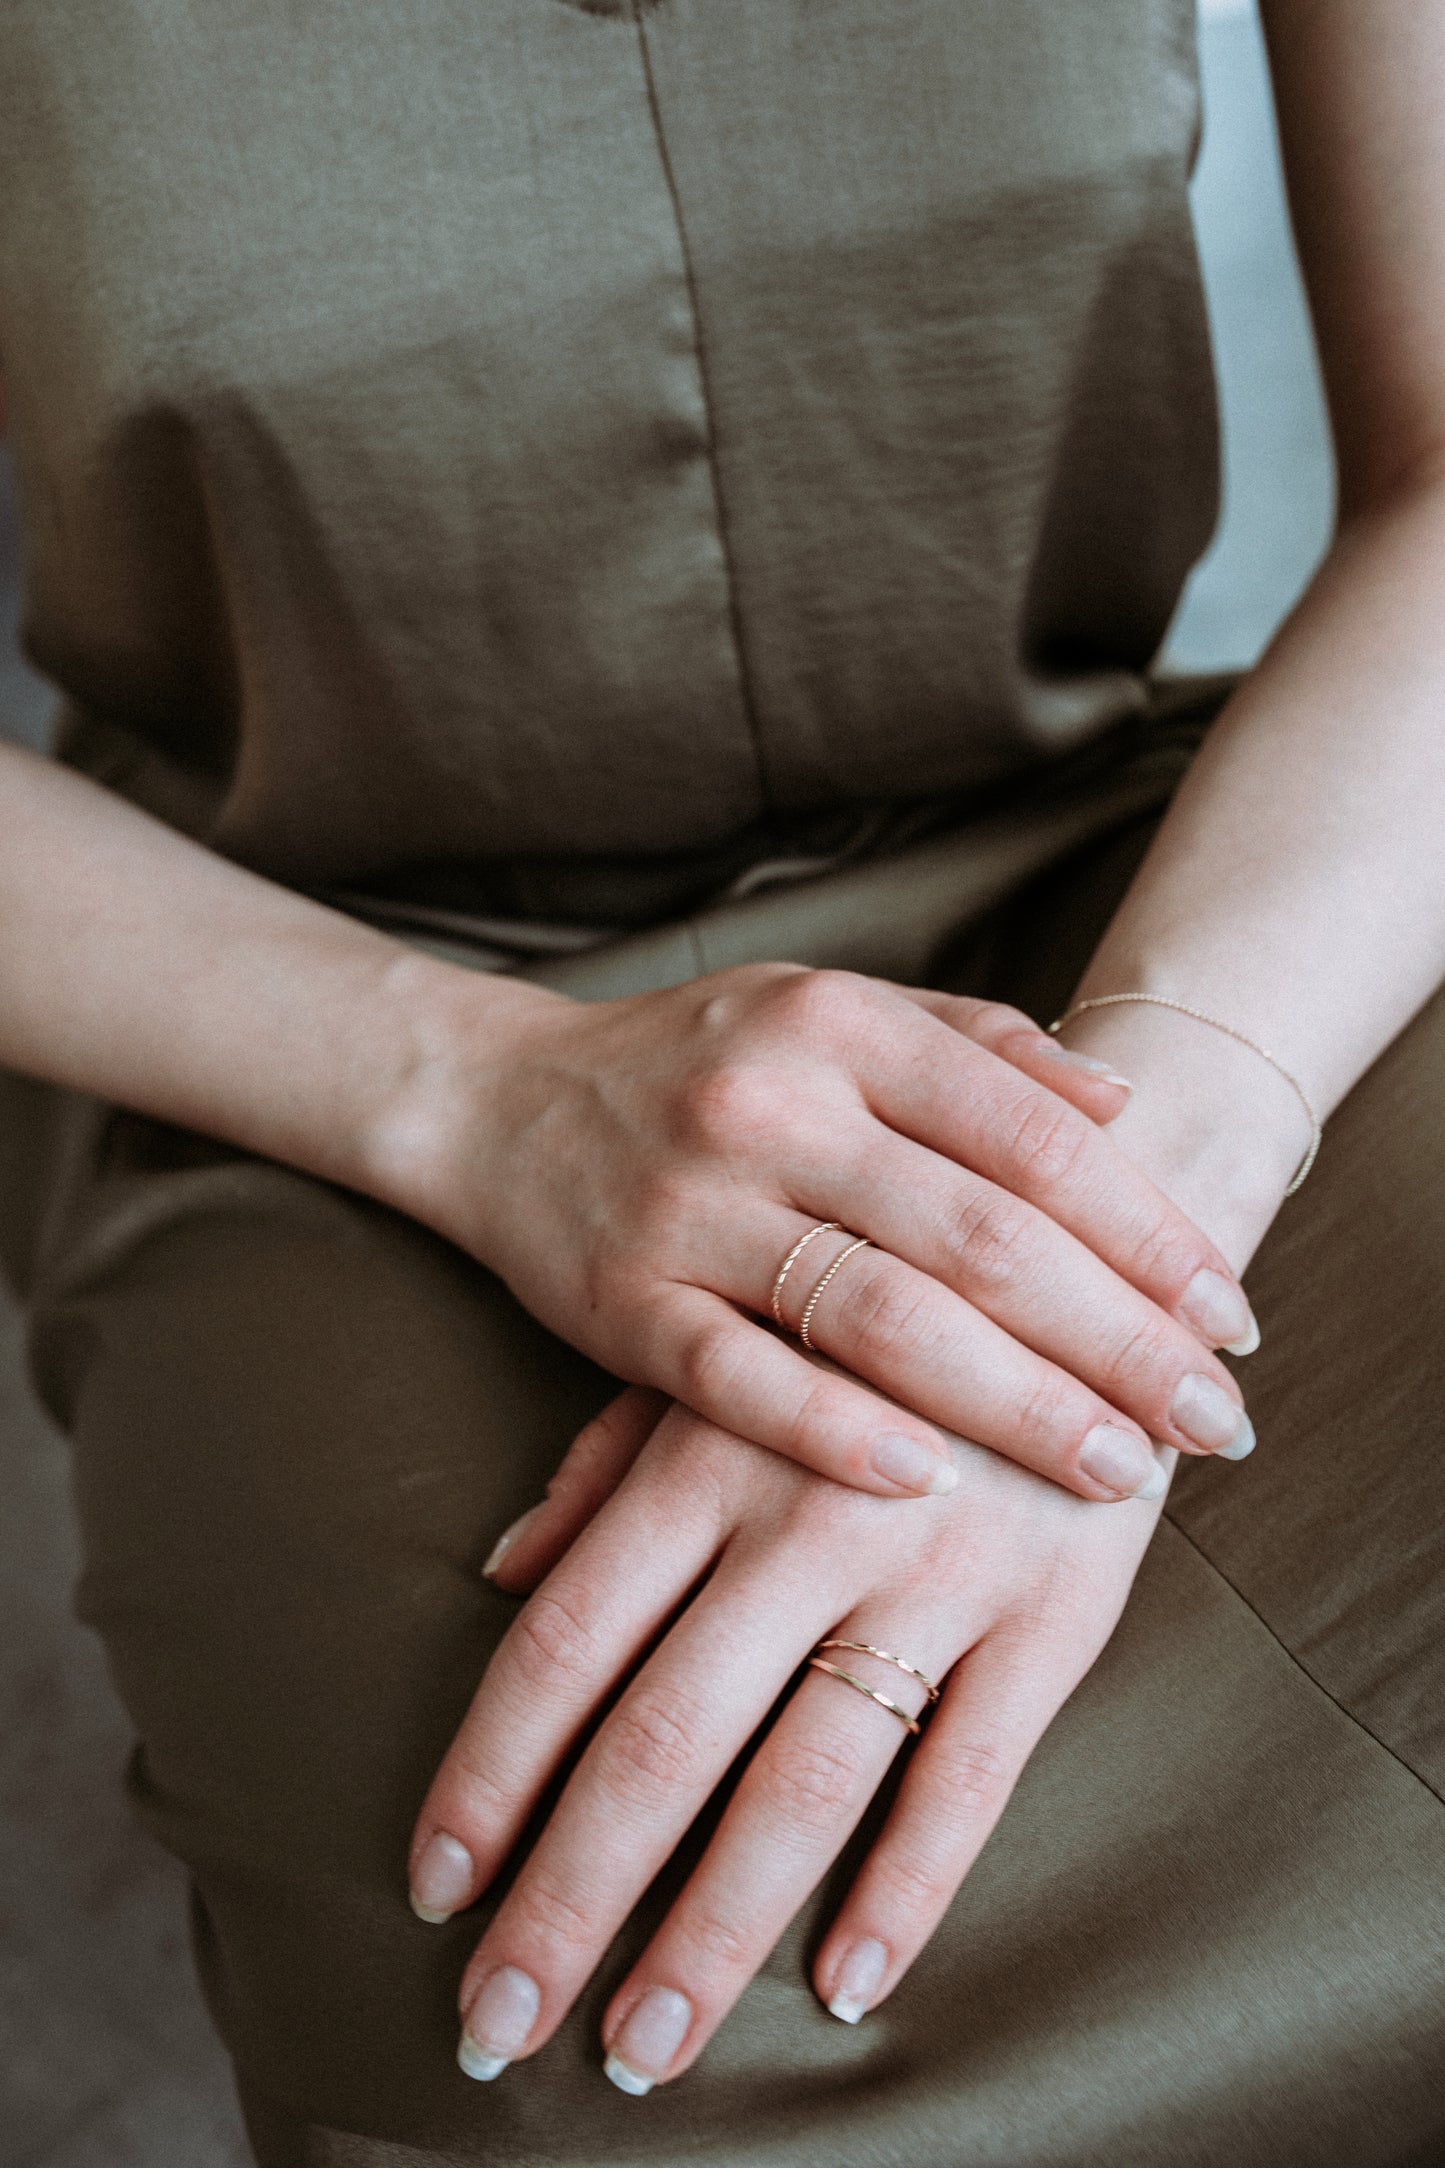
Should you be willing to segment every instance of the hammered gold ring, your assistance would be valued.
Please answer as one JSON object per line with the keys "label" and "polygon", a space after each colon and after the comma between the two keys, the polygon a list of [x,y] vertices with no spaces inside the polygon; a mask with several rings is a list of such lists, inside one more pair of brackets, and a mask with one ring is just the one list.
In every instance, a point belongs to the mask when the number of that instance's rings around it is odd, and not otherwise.
{"label": "hammered gold ring", "polygon": [[[797,1336],[805,1347],[812,1349],[814,1345],[810,1337],[810,1327],[819,1299],[828,1285],[846,1261],[862,1248],[871,1246],[867,1237],[852,1237],[819,1278],[807,1300],[797,1330]],[[770,1302],[773,1319],[782,1329],[787,1330],[781,1311],[782,1290],[792,1268],[807,1246],[820,1235],[832,1231],[848,1232],[839,1222],[822,1222],[811,1227],[793,1245],[784,1258],[773,1283]]]}
{"label": "hammered gold ring", "polygon": [[900,1704],[841,1667],[826,1660],[820,1652],[827,1649],[852,1650],[869,1654],[896,1667],[920,1683],[926,1692],[925,1710],[939,1700],[940,1690],[923,1672],[904,1659],[871,1645],[843,1639],[828,1639],[819,1643],[808,1660],[809,1666],[848,1685],[891,1713],[915,1736],[921,1734],[922,1726],[919,1720]]}

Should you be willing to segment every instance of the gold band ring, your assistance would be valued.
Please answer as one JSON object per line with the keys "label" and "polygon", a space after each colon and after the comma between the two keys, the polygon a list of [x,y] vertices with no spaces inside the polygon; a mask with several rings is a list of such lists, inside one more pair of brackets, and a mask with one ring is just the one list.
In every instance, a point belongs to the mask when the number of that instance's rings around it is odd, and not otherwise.
{"label": "gold band ring", "polygon": [[810,1349],[814,1346],[809,1335],[809,1328],[820,1297],[840,1269],[854,1254],[870,1244],[867,1237],[856,1237],[838,1254],[817,1282],[804,1308],[798,1327],[798,1336],[803,1346]]}
{"label": "gold band ring", "polygon": [[873,1645],[835,1638],[825,1640],[816,1645],[818,1650],[841,1649],[867,1653],[905,1672],[924,1687],[929,1704],[936,1703],[940,1697],[940,1688],[920,1670],[904,1659]]}
{"label": "gold band ring", "polygon": [[809,1658],[809,1666],[846,1684],[890,1712],[915,1736],[921,1733],[921,1724],[899,1704],[848,1672],[818,1656]]}

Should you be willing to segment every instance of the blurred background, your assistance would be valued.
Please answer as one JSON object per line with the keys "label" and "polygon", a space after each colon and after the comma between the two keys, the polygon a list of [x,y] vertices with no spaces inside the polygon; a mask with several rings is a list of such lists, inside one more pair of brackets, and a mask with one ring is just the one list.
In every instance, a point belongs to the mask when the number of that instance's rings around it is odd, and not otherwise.
{"label": "blurred background", "polygon": [[[223,2057],[200,2010],[186,1951],[182,1881],[168,1860],[129,1821],[118,1783],[130,1740],[95,1642],[68,1614],[77,1562],[69,1515],[64,1447],[36,1408],[24,1384],[18,1320],[0,1295],[0,2168],[243,2168],[247,2161]],[[1165,665],[1184,670],[1246,665],[1256,658],[1305,583],[1328,539],[1334,484],[1313,348],[1282,195],[1266,66],[1252,0],[1201,0],[1207,132],[1193,193],[1214,333],[1225,433],[1224,515],[1215,542],[1191,579],[1166,645]],[[0,734],[42,746],[50,696],[18,654],[21,574],[10,469],[0,452]]]}

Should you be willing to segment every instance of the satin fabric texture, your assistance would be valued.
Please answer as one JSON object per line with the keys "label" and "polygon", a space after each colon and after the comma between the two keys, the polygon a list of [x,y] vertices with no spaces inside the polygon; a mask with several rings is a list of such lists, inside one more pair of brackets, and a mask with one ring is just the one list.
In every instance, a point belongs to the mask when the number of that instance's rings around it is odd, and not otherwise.
{"label": "satin fabric texture", "polygon": [[[199,1966],[265,2168],[642,2168],[1218,2168],[1423,2168],[1445,2155],[1445,1480],[1438,1445],[1445,1344],[1434,1330],[1445,1250],[1445,1001],[1433,1003],[1335,1116],[1312,1180],[1282,1212],[1248,1281],[1264,1337],[1246,1378],[1260,1446],[1245,1464],[1183,1466],[1117,1635],[1045,1737],[996,1833],[924,1954],[888,2002],[855,2030],[828,2017],[810,1989],[807,1959],[888,1793],[691,2073],[637,2103],[603,2079],[596,2024],[607,1996],[685,1873],[705,1824],[638,1910],[558,2036],[536,2057],[482,2088],[455,2070],[456,1986],[487,1905],[437,1930],[412,1918],[403,1873],[411,1818],[514,1603],[478,1574],[494,1536],[526,1507],[614,1382],[538,1327],[483,1268],[386,1210],[201,1140],[12,1081],[1,1130],[31,1183],[8,1183],[12,1264],[28,1271],[36,1378],[73,1437],[86,1558],[80,1609],[103,1636],[139,1737],[130,1783],[142,1816],[191,1870]],[[1205,692],[1052,800],[817,884],[529,970],[595,997],[748,952],[854,966],[1057,1010],[1125,884],[1217,695]]]}

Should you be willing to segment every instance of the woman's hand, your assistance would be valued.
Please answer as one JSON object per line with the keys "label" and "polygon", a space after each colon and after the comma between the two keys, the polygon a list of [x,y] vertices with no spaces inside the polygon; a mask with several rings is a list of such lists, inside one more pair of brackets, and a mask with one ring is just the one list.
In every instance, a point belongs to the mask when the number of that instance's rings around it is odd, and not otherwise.
{"label": "woman's hand", "polygon": [[[966,1433],[1093,1500],[1126,1497],[1159,1480],[1149,1441],[1240,1456],[1253,1442],[1236,1383],[1205,1348],[1254,1344],[1249,1307],[1220,1251],[1115,1148],[1101,1126],[1128,1098],[1110,1072],[1072,1065],[1026,1017],[997,1005],[902,989],[847,973],[758,964],[717,973],[672,990],[588,1006],[519,988],[505,1034],[456,1024],[395,1113],[384,1149],[394,1168],[381,1190],[484,1259],[540,1320],[616,1374],[665,1392],[730,1430],[847,1483],[894,1497],[945,1487],[955,1474],[932,1426]],[[781,1262],[812,1225],[839,1222],[801,1252],[781,1291],[781,1321],[796,1331],[809,1295],[855,1235],[870,1239],[824,1287],[810,1321],[813,1343],[894,1399],[889,1408],[843,1374],[820,1375],[791,1340],[763,1326]]]}
{"label": "woman's hand", "polygon": [[[1030,1751],[1111,1632],[1157,1519],[1149,1503],[1106,1514],[985,1450],[954,1440],[955,1491],[900,1504],[839,1487],[672,1407],[638,1453],[637,1438],[658,1407],[632,1394],[600,1420],[545,1542],[520,1540],[498,1576],[522,1584],[588,1514],[633,1452],[636,1461],[513,1622],[422,1808],[411,1855],[414,1901],[425,1918],[442,1918],[470,1903],[494,1877],[558,1766],[669,1616],[686,1605],[591,1739],[537,1843],[484,1935],[462,1982],[462,2068],[487,2079],[542,2045],[560,2023],[625,1918],[818,1642],[835,1638],[894,1653],[943,1686],[888,1819],[815,1959],[813,1982],[833,2013],[853,2023],[890,1992],[930,1935],[999,1815]],[[610,2003],[602,2027],[610,2077],[639,2093],[691,2064],[853,1831],[907,1734],[899,1718],[838,1679],[809,1668],[766,1732],[686,1888]],[[925,1689],[911,1674],[861,1650],[831,1650],[829,1660],[913,1714],[924,1709]]]}

